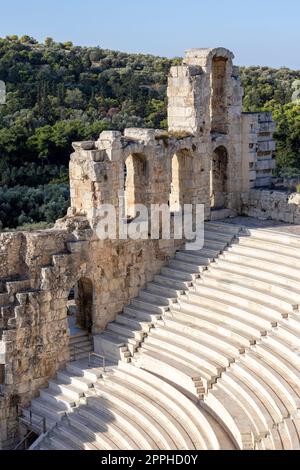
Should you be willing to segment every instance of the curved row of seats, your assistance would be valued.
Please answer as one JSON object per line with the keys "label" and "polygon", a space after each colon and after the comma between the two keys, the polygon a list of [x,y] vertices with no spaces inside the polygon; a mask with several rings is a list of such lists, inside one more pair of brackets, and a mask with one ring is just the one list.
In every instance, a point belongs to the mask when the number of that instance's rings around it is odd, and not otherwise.
{"label": "curved row of seats", "polygon": [[[299,355],[300,333],[300,319],[298,315],[300,295],[300,285],[297,274],[300,255],[300,238],[266,230],[250,230],[250,235],[241,236],[228,248],[222,253],[215,263],[211,264],[203,277],[196,281],[195,292],[190,297],[192,301],[211,311],[225,313],[231,323],[233,318],[239,321],[242,330],[250,332],[252,327],[260,327],[262,336],[258,339],[225,370],[204,399],[207,406],[213,409],[215,414],[219,408],[221,418],[241,448],[251,447],[261,449],[300,449],[300,414],[300,359]],[[215,225],[212,230],[222,230],[222,225]],[[266,330],[264,335],[262,330],[265,324]],[[245,325],[251,322],[251,328]],[[264,323],[270,321],[269,326]]]}
{"label": "curved row of seats", "polygon": [[[300,382],[300,318],[298,314],[300,301],[300,283],[297,276],[297,261],[300,256],[300,238],[265,230],[243,231],[237,234],[231,225],[208,223],[205,234],[212,250],[221,247],[213,242],[227,241],[235,235],[230,246],[226,246],[220,255],[208,263],[207,267],[165,312],[145,339],[134,359],[135,364],[161,376],[171,381],[192,397],[197,395],[211,414],[215,417],[241,449],[300,449],[299,418],[300,404],[299,400]],[[185,263],[192,260],[196,263],[201,253],[180,253],[180,259]],[[192,387],[191,381],[196,379],[200,387]]]}
{"label": "curved row of seats", "polygon": [[[110,367],[101,377],[94,378],[92,389],[87,375],[92,373],[87,369],[81,369],[81,376],[78,375],[80,369],[78,365],[69,366],[69,371],[62,371],[55,382],[56,395],[54,404],[54,396],[51,392],[47,399],[46,393],[32,402],[32,409],[42,415],[52,413],[52,419],[55,424],[38,444],[35,449],[44,450],[133,450],[141,449],[150,450],[194,450],[216,450],[220,448],[219,442],[213,429],[201,410],[175,388],[157,377],[128,364],[122,362],[117,366]],[[60,413],[60,420],[53,415],[53,404]],[[76,389],[80,399],[75,399]],[[67,415],[62,410],[68,410]]]}

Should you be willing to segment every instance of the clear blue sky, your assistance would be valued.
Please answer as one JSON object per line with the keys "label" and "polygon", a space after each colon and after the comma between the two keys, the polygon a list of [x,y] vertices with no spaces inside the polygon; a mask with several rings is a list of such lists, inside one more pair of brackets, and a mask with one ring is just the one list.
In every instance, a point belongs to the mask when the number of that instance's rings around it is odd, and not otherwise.
{"label": "clear blue sky", "polygon": [[27,34],[41,40],[48,36],[53,37],[57,42],[70,40],[79,45],[93,46],[98,45],[102,47],[130,52],[141,52],[167,56],[182,56],[186,49],[194,47],[207,47],[224,46],[234,51],[237,65],[251,65],[286,66],[300,70],[299,46],[300,42],[300,0],[294,0],[72,0],[0,0],[0,36],[11,34]]}

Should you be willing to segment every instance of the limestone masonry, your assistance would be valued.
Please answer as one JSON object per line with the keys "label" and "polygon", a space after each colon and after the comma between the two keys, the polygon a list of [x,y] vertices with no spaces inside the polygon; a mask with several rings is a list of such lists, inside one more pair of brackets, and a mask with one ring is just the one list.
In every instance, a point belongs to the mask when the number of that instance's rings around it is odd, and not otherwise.
{"label": "limestone masonry", "polygon": [[[297,262],[300,258],[300,237],[269,229],[246,227],[233,218],[243,215],[300,225],[300,197],[270,190],[275,162],[274,122],[270,113],[242,113],[243,92],[237,67],[232,66],[233,54],[225,48],[188,50],[182,66],[171,67],[168,84],[168,131],[149,129],[127,129],[123,132],[103,131],[97,141],[74,142],[70,163],[71,206],[67,215],[49,231],[0,233],[0,449],[14,448],[27,433],[32,432],[21,445],[28,447],[39,436],[33,447],[43,449],[251,449],[300,448],[300,429],[298,413],[300,405],[299,313],[300,287]],[[183,240],[100,240],[96,232],[98,207],[103,204],[113,204],[119,216],[119,194],[125,190],[128,226],[135,223],[133,204],[168,204],[174,214],[182,204],[204,204],[206,224],[204,249],[198,252],[183,251]],[[215,221],[228,218],[228,223]]]}

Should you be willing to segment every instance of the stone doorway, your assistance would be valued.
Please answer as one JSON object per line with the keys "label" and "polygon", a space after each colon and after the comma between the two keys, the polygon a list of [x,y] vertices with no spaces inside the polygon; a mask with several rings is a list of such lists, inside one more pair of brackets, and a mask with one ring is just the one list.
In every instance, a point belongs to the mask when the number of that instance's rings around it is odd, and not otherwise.
{"label": "stone doorway", "polygon": [[87,278],[82,277],[70,291],[68,301],[68,320],[70,332],[70,336],[77,334],[80,330],[91,334],[93,327],[93,284],[91,280]]}
{"label": "stone doorway", "polygon": [[214,151],[212,159],[211,170],[211,209],[216,210],[222,209],[226,208],[227,204],[227,195],[228,191],[227,188],[228,176],[227,172],[228,168],[228,153],[225,147],[221,146]]}

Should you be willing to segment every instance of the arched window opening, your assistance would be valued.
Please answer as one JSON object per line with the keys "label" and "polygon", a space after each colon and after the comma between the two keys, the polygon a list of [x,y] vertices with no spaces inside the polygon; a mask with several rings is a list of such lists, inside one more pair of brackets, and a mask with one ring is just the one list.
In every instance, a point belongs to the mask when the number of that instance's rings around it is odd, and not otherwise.
{"label": "arched window opening", "polygon": [[173,155],[172,161],[172,179],[170,189],[170,196],[169,201],[170,211],[173,213],[178,212],[183,205],[192,203],[191,190],[191,183],[193,175],[193,171],[192,158],[189,150],[185,149]]}
{"label": "arched window opening", "polygon": [[125,188],[125,204],[126,212],[125,217],[129,220],[135,219],[136,215],[135,205],[139,204],[146,205],[147,176],[147,164],[146,159],[143,155],[139,154],[131,154],[126,160],[124,168]]}
{"label": "arched window opening", "polygon": [[212,88],[211,111],[211,131],[218,133],[224,134],[228,133],[227,124],[228,119],[227,112],[226,79],[226,76],[228,59],[221,57],[214,57],[212,61]]}
{"label": "arched window opening", "polygon": [[180,210],[180,193],[181,195],[180,180],[179,160],[177,154],[175,154],[172,159],[172,176],[170,196],[169,204],[170,206],[170,211],[174,213]]}
{"label": "arched window opening", "polygon": [[227,184],[228,154],[226,148],[221,146],[214,151],[212,160],[211,173],[211,209],[221,209],[226,208],[227,198]]}

